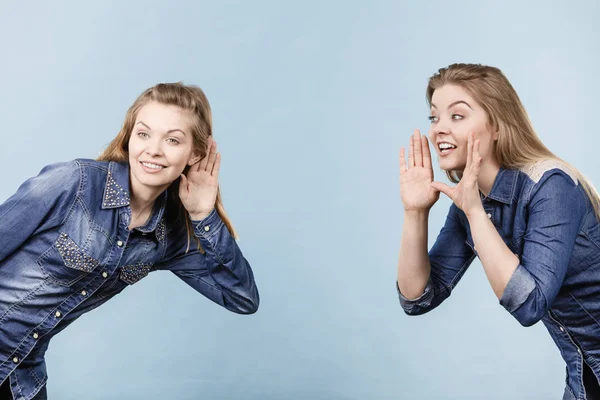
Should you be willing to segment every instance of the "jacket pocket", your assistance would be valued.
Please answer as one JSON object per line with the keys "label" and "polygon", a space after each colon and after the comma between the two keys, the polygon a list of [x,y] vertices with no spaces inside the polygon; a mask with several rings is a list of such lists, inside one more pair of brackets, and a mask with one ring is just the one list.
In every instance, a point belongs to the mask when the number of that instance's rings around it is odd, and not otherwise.
{"label": "jacket pocket", "polygon": [[149,264],[145,263],[137,263],[139,264],[123,266],[120,273],[120,280],[130,285],[134,284],[145,277],[153,270],[153,266]]}
{"label": "jacket pocket", "polygon": [[38,259],[38,263],[44,272],[56,282],[64,286],[71,286],[78,281],[91,272],[99,265],[99,261],[90,255],[72,239],[65,233],[61,233],[53,245]]}

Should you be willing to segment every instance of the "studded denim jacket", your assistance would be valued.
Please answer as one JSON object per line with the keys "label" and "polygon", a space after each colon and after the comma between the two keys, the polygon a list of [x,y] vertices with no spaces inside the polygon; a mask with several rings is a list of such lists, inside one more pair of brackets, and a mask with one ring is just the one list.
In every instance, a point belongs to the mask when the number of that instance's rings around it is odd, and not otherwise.
{"label": "studded denim jacket", "polygon": [[128,227],[131,217],[129,202],[129,168],[127,164],[79,159],[74,161],[47,166],[35,177],[24,182],[16,193],[0,206],[0,383],[9,378],[15,399],[31,399],[47,382],[44,355],[51,338],[83,314],[99,306],[126,288],[155,270],[169,270],[206,297],[233,312],[247,314],[258,310],[259,297],[251,268],[216,211],[201,221],[191,221],[203,252],[198,247],[194,240],[188,241],[185,223],[176,223],[167,212],[168,197],[166,191],[157,200],[147,225],[129,231]]}
{"label": "studded denim jacket", "polygon": [[[504,290],[500,304],[524,326],[531,326],[541,319],[558,347],[567,365],[567,375],[564,399],[585,399],[582,371],[584,360],[590,367],[596,376],[600,378],[600,226],[589,200],[583,189],[563,164],[550,161],[544,161],[522,169],[500,169],[489,195],[482,199],[484,209],[506,244],[520,259],[520,263]],[[431,268],[430,280],[420,298],[409,300],[399,293],[401,305],[408,315],[423,314],[435,308],[449,296],[477,254],[465,214],[452,204],[444,225],[429,253]]]}

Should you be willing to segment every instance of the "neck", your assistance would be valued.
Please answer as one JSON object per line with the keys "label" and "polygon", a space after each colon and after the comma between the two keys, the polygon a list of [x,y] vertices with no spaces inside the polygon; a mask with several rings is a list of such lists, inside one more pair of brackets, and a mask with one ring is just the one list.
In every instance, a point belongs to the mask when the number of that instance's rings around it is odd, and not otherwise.
{"label": "neck", "polygon": [[494,159],[488,159],[487,162],[483,162],[480,167],[478,182],[479,189],[484,196],[487,196],[491,190],[497,175],[500,169],[500,164]]}
{"label": "neck", "polygon": [[159,187],[155,188],[144,186],[142,185],[134,179],[130,179],[130,192],[131,190],[130,204],[132,215],[134,219],[145,212],[149,210],[151,211],[155,201],[166,188]]}

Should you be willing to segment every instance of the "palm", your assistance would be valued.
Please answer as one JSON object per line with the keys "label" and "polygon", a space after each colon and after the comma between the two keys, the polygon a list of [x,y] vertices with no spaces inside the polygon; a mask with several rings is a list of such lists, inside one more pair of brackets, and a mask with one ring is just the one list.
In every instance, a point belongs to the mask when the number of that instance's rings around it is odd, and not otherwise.
{"label": "palm", "polygon": [[482,158],[479,153],[479,140],[474,140],[474,134],[470,133],[467,146],[467,162],[461,180],[456,186],[452,187],[439,182],[434,182],[432,186],[438,191],[440,191],[447,195],[454,203],[459,208],[468,216],[472,213],[482,209],[482,206],[478,183],[479,174]]}
{"label": "palm", "polygon": [[179,196],[184,206],[189,213],[193,215],[207,215],[214,209],[218,191],[218,176],[220,165],[220,155],[216,150],[216,141],[209,139],[207,155],[197,163],[191,166],[186,176],[182,175],[182,180],[180,184]]}
{"label": "palm", "polygon": [[433,170],[431,160],[431,156],[427,139],[425,136],[421,137],[417,129],[411,139],[407,168],[403,147],[401,150],[400,157],[400,185],[401,197],[405,210],[429,210],[439,198],[439,192],[431,187],[433,180]]}

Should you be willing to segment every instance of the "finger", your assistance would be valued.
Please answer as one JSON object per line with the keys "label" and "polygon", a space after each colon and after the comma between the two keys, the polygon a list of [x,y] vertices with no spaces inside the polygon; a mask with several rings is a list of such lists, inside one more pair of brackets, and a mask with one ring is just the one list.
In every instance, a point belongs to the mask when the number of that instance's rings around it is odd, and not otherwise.
{"label": "finger", "polygon": [[400,151],[399,161],[400,163],[400,172],[401,174],[407,170],[405,156],[405,148],[401,146]]}
{"label": "finger", "polygon": [[480,163],[482,159],[479,152],[480,146],[480,141],[478,138],[475,142],[474,146],[473,157],[473,164],[476,169],[478,169],[480,165]]}
{"label": "finger", "polygon": [[200,171],[206,170],[211,153],[213,142],[212,144],[212,139],[210,136],[207,141],[206,148],[206,154],[204,158],[198,163],[198,167],[197,170]]}
{"label": "finger", "polygon": [[208,161],[207,167],[207,171],[210,173],[212,173],[217,156],[217,145],[215,141],[213,140],[212,150],[211,153],[210,157]]}
{"label": "finger", "polygon": [[468,134],[467,153],[467,159],[465,168],[466,170],[470,168],[472,162],[473,144],[474,140],[473,139],[473,134],[472,132]]}
{"label": "finger", "polygon": [[410,140],[409,150],[408,161],[408,167],[409,169],[414,167],[415,166],[414,161],[414,139],[413,135],[411,135]]}
{"label": "finger", "polygon": [[431,154],[428,140],[426,136],[422,136],[423,159],[423,166],[429,169],[433,170]]}
{"label": "finger", "polygon": [[415,151],[414,158],[415,166],[418,167],[423,167],[422,146],[421,136],[419,130],[417,129],[414,133],[413,144],[414,142],[414,153]]}
{"label": "finger", "polygon": [[431,187],[435,190],[439,192],[443,193],[450,198],[452,198],[453,188],[444,183],[435,181],[431,183]]}
{"label": "finger", "polygon": [[181,178],[179,186],[179,192],[180,196],[183,194],[187,193],[188,184],[187,177],[183,174],[181,174],[180,177]]}
{"label": "finger", "polygon": [[220,153],[216,153],[215,161],[211,172],[211,175],[215,177],[218,177],[218,175],[220,167],[221,155]]}

